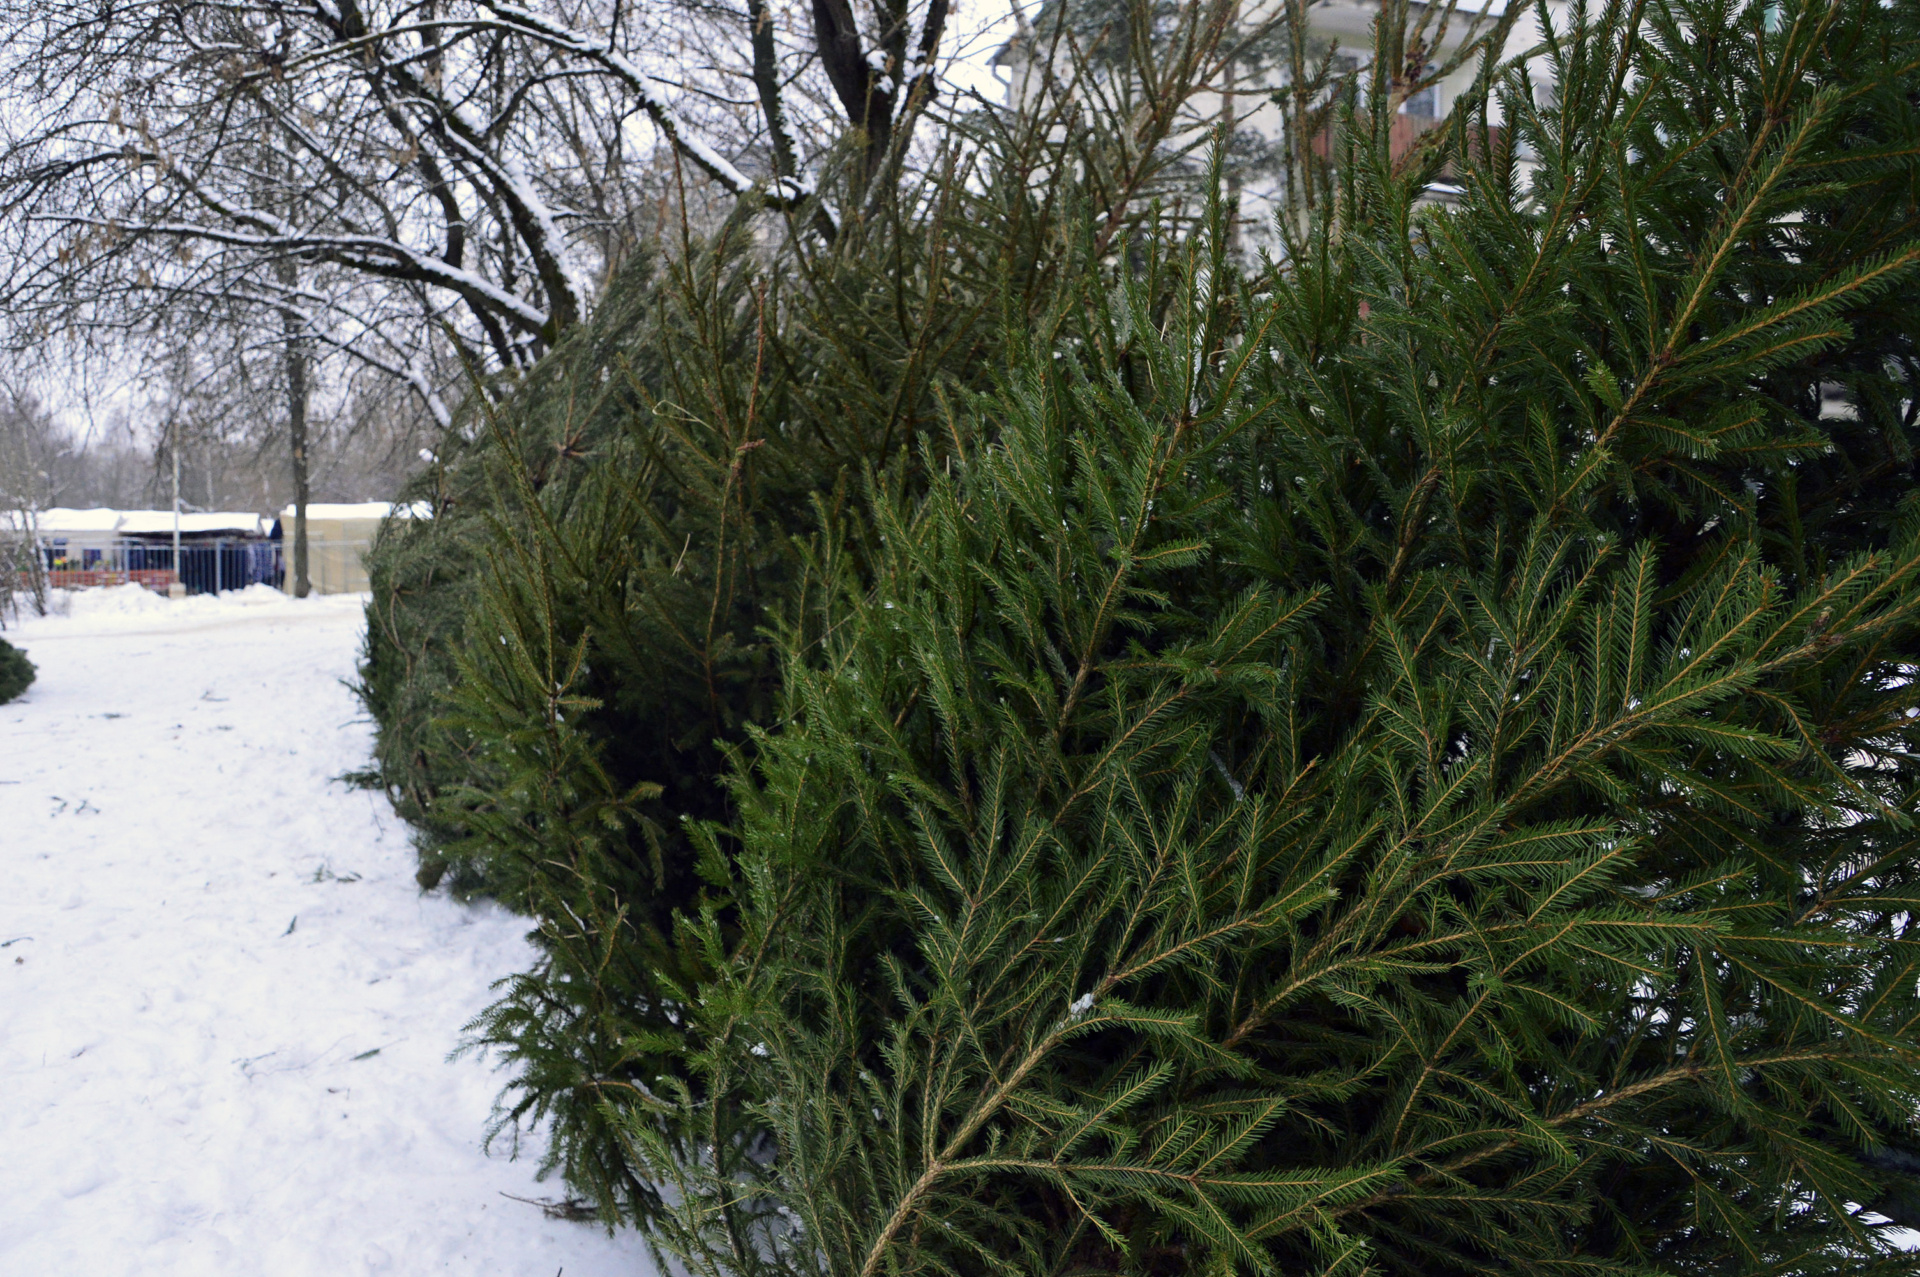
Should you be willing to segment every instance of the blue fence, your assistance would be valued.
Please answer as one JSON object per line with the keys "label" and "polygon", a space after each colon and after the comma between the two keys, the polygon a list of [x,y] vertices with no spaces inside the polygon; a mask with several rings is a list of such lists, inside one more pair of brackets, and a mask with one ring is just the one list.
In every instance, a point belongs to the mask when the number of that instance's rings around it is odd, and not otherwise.
{"label": "blue fence", "polygon": [[63,543],[66,538],[52,538],[42,549],[51,584],[78,587],[134,581],[158,588],[178,579],[190,594],[216,593],[264,583],[283,588],[285,561],[281,543],[256,539],[183,540],[177,565],[171,542],[124,540],[101,546],[79,546]]}

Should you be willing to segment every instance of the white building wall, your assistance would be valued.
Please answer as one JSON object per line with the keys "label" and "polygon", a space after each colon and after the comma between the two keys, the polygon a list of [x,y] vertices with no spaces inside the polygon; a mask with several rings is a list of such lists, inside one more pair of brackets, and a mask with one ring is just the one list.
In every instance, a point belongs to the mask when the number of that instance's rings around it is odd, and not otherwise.
{"label": "white building wall", "polygon": [[[1240,136],[1261,139],[1272,149],[1284,145],[1282,112],[1270,96],[1288,82],[1283,69],[1252,70],[1233,84],[1231,96],[1214,90],[1195,94],[1188,103],[1183,123],[1188,133],[1215,128],[1230,113]],[[1374,25],[1380,14],[1379,0],[1317,0],[1307,8],[1308,34],[1318,55],[1330,47],[1357,72],[1370,65],[1374,48]],[[1444,64],[1468,42],[1485,36],[1505,13],[1507,0],[1461,0],[1449,14],[1443,7],[1411,6],[1408,28],[1430,46],[1427,65]],[[1409,140],[1427,127],[1425,122],[1443,120],[1461,95],[1469,92],[1480,70],[1478,57],[1471,57],[1397,110],[1410,119],[1405,135]],[[1026,58],[1027,40],[1046,42],[1046,32],[1028,33],[1007,45],[995,62],[1008,72],[1006,98],[1010,106],[1025,106],[1040,89],[1038,69]],[[1277,209],[1281,195],[1277,178],[1263,186],[1257,175],[1240,188],[1243,225],[1265,225]],[[1505,59],[1521,57],[1538,48],[1542,35],[1535,9],[1529,3],[1519,8],[1503,49]],[[1280,19],[1285,0],[1249,0],[1237,18],[1243,30]],[[1544,60],[1535,55],[1527,61],[1536,82],[1545,76]],[[1566,0],[1549,0],[1548,11],[1553,19],[1566,12]],[[1443,201],[1455,192],[1441,184],[1432,193]],[[1501,123],[1498,102],[1490,108],[1495,125]]]}

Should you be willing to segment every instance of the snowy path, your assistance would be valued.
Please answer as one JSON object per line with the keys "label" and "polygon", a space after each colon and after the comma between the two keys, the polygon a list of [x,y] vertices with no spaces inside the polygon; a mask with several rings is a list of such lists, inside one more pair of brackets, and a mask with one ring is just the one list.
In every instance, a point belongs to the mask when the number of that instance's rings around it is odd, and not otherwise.
{"label": "snowy path", "polygon": [[382,798],[334,784],[333,776],[364,765],[370,735],[341,679],[351,676],[361,617],[355,598],[288,600],[262,592],[169,604],[155,596],[82,596],[74,616],[31,620],[5,636],[28,650],[41,675],[25,698],[0,708],[0,1160],[0,1274],[210,1274],[346,1277],[367,1273],[603,1277],[653,1272],[636,1237],[543,1218],[539,1209],[501,1196],[558,1197],[558,1183],[535,1184],[528,1145],[518,1162],[479,1150],[497,1079],[480,1061],[446,1062],[464,1023],[487,1003],[489,983],[528,961],[524,923],[491,907],[468,908],[417,891],[405,832]]}

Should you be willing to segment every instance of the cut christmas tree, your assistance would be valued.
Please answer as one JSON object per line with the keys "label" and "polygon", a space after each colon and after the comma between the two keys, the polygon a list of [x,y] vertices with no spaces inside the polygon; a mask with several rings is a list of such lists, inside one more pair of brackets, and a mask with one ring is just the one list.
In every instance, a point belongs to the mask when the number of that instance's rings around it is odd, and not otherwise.
{"label": "cut christmas tree", "polygon": [[[1908,7],[1667,5],[1581,14],[1550,49],[1552,94],[1513,71],[1499,80],[1503,136],[1482,116],[1455,119],[1456,207],[1419,201],[1442,154],[1390,164],[1382,111],[1357,111],[1335,205],[1300,225],[1282,265],[1239,282],[1218,241],[1134,245],[1130,270],[1083,293],[1086,341],[1039,332],[998,392],[957,406],[956,453],[922,496],[876,478],[869,507],[888,552],[876,563],[822,549],[824,591],[786,613],[786,706],[732,778],[739,815],[707,830],[707,865],[729,890],[695,922],[714,974],[685,1000],[704,1048],[696,1074],[625,1109],[644,1174],[676,1187],[665,1247],[702,1272],[1905,1273],[1887,1218],[1913,1223],[1920,1073],[1912,686],[1920,597],[1913,477],[1915,35]],[[700,1160],[662,1132],[708,1131]]]}

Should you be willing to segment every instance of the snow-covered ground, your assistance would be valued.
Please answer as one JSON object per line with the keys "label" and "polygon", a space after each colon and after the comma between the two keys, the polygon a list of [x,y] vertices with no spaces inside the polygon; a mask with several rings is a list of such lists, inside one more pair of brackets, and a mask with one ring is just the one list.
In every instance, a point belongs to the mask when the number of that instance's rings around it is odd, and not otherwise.
{"label": "snow-covered ground", "polygon": [[347,789],[333,778],[365,765],[371,732],[342,681],[351,676],[362,621],[357,597],[289,600],[268,589],[172,603],[134,587],[75,595],[69,615],[27,620],[5,633],[39,665],[38,683],[0,714],[0,1274],[181,1274],[352,1277],[366,1273],[605,1277],[653,1272],[637,1237],[555,1220],[512,1198],[559,1197],[559,1184],[534,1182],[537,1141],[515,1161],[479,1147],[499,1078],[474,1058],[447,1061],[465,1023],[489,1001],[489,984],[530,960],[521,919],[418,892],[405,831],[381,796]]}

